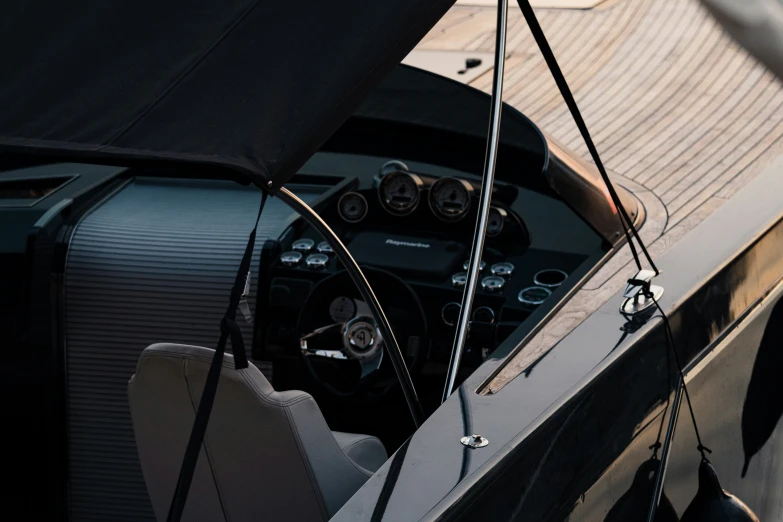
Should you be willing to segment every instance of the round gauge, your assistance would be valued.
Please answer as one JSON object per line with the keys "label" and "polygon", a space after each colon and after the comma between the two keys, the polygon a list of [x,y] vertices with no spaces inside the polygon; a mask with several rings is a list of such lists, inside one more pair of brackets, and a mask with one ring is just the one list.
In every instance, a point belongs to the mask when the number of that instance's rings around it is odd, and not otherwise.
{"label": "round gauge", "polygon": [[536,306],[542,303],[551,295],[551,291],[546,288],[535,286],[526,288],[519,292],[518,297],[519,302],[525,305]]}
{"label": "round gauge", "polygon": [[324,254],[330,254],[334,252],[331,246],[325,241],[323,241],[318,244],[317,249],[318,252]]}
{"label": "round gauge", "polygon": [[459,288],[465,286],[467,281],[467,272],[461,272],[453,275],[452,278],[452,283],[455,287]]}
{"label": "round gauge", "polygon": [[334,299],[331,303],[329,309],[329,313],[332,320],[338,323],[350,321],[355,315],[356,311],[356,305],[353,299],[342,296]]}
{"label": "round gauge", "polygon": [[500,262],[493,265],[490,270],[493,275],[505,277],[510,277],[513,273],[515,268],[513,264],[509,262]]}
{"label": "round gauge", "polygon": [[486,233],[490,237],[494,237],[498,235],[502,232],[507,214],[507,212],[503,209],[495,207],[490,207],[488,217]]}
{"label": "round gauge", "polygon": [[495,314],[492,308],[485,306],[481,306],[476,309],[473,313],[472,318],[474,322],[493,324],[495,320]]}
{"label": "round gauge", "polygon": [[366,199],[360,194],[356,192],[348,192],[341,197],[338,203],[338,212],[343,220],[350,223],[357,223],[364,219],[368,210],[368,204]]}
{"label": "round gauge", "polygon": [[313,247],[315,243],[313,239],[307,238],[301,238],[296,240],[292,244],[292,250],[304,252],[309,252]]}
{"label": "round gauge", "polygon": [[280,260],[283,265],[291,267],[291,266],[295,266],[300,263],[303,257],[302,253],[298,251],[290,251],[280,254]]}
{"label": "round gauge", "polygon": [[458,319],[461,309],[461,303],[451,302],[443,306],[441,313],[442,319],[445,324],[449,326],[453,326],[457,323]]}
{"label": "round gauge", "polygon": [[505,283],[504,278],[497,276],[488,276],[483,278],[481,284],[482,289],[488,292],[495,292],[499,291],[504,287]]}
{"label": "round gauge", "polygon": [[322,269],[326,267],[329,260],[329,256],[325,254],[321,253],[316,253],[308,256],[305,261],[306,265],[309,269],[316,270]]}
{"label": "round gauge", "polygon": [[[486,266],[486,262],[482,260],[480,263],[479,267],[479,271],[483,271],[484,270]],[[469,260],[466,260],[463,264],[463,270],[467,271],[469,267]]]}
{"label": "round gauge", "polygon": [[408,166],[403,162],[399,160],[392,160],[387,162],[382,165],[379,172],[380,176],[384,176],[392,172],[405,172],[409,171]]}
{"label": "round gauge", "polygon": [[431,186],[429,194],[429,203],[432,210],[437,217],[446,221],[456,221],[462,219],[467,213],[470,207],[473,188],[467,181],[454,178],[441,178]]}
{"label": "round gauge", "polygon": [[418,205],[420,198],[420,193],[423,182],[417,175],[405,172],[396,171],[388,174],[381,181],[378,188],[378,192],[381,204],[389,213],[400,216],[406,215],[412,213]]}

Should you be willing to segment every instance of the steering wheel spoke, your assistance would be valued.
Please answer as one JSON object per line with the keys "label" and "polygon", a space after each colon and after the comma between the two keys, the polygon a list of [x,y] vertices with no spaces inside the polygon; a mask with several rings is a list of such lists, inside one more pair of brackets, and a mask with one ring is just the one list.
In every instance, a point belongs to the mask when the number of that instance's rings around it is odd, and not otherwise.
{"label": "steering wheel spoke", "polygon": [[300,347],[302,355],[338,359],[347,359],[347,356],[343,353],[342,349],[333,349],[342,345],[341,340],[346,323],[340,322],[320,327],[305,335],[300,338]]}
{"label": "steering wheel spoke", "polygon": [[383,350],[379,350],[377,357],[372,359],[368,359],[360,360],[362,372],[360,378],[364,378],[372,373],[378,369],[381,363],[383,356]]}

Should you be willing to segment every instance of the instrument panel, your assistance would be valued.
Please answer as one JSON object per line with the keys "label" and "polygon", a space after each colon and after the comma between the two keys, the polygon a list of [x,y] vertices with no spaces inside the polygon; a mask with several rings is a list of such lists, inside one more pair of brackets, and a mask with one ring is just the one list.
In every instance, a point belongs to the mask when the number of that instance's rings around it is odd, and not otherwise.
{"label": "instrument panel", "polygon": [[[451,223],[460,221],[466,217],[473,206],[479,188],[467,180],[451,176],[436,178],[411,172],[404,162],[397,160],[392,160],[382,165],[375,179],[377,199],[381,207],[391,216],[400,217],[412,215],[426,199],[431,215],[444,222]],[[349,192],[343,195],[338,205],[339,216],[347,223],[360,223],[367,215],[369,204],[365,195],[358,192]],[[492,207],[487,234],[492,237],[496,236],[501,232],[508,213],[502,208]]]}
{"label": "instrument panel", "polygon": [[[392,160],[376,166],[361,177],[347,178],[318,209],[319,214],[337,234],[361,266],[385,271],[400,278],[419,298],[429,331],[427,341],[412,350],[417,351],[415,359],[444,365],[448,360],[467,275],[468,258],[473,237],[481,187],[476,177],[452,172],[429,171],[425,168],[410,169],[404,161]],[[550,251],[533,247],[531,234],[520,212],[519,198],[520,186],[497,181],[492,197],[484,252],[480,267],[479,286],[471,315],[472,323],[464,360],[466,366],[477,366],[532,313],[551,302],[574,270],[586,259],[586,255]],[[269,313],[271,328],[266,344],[270,352],[285,353],[290,346],[294,355],[298,344],[294,324],[301,308],[319,282],[341,272],[343,267],[328,245],[309,227],[300,221],[281,240],[272,260]],[[321,306],[324,317],[339,322],[357,313],[355,300],[346,293],[328,296]],[[539,209],[537,215],[549,214]]]}

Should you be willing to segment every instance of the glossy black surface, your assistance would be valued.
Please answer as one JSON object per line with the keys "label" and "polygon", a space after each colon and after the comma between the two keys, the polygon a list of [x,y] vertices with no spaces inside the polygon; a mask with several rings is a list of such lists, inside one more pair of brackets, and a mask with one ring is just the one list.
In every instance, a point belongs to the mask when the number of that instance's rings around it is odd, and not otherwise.
{"label": "glossy black surface", "polygon": [[[552,349],[529,374],[521,374],[495,395],[478,395],[474,391],[501,361],[489,360],[463,384],[464,392],[453,396],[412,436],[403,457],[397,457],[393,471],[387,463],[339,512],[335,520],[384,520],[604,520],[621,497],[631,490],[636,471],[652,456],[674,380],[674,368],[668,359],[661,321],[655,317],[635,332],[624,335],[624,321],[617,311],[620,296],[616,296]],[[779,426],[768,435],[778,408],[775,403],[764,407],[760,421],[749,423],[765,432],[744,435],[747,440],[765,440],[766,459],[752,459],[746,479],[740,479],[744,460],[741,418],[753,362],[766,320],[741,322],[752,309],[769,310],[771,303],[762,299],[783,273],[783,260],[779,254],[783,238],[782,210],[777,196],[783,188],[783,179],[773,166],[662,257],[659,264],[664,273],[655,281],[667,289],[661,304],[670,318],[681,359],[690,363],[703,355],[703,368],[697,365],[689,372],[689,384],[705,441],[714,451],[712,458],[724,487],[741,498],[764,520],[780,520],[780,460],[783,456]],[[663,492],[680,515],[694,496],[699,458],[682,409]],[[458,439],[466,433],[465,412],[470,411],[471,431],[490,439],[488,447],[467,452]],[[735,324],[734,336],[720,354],[733,354],[733,363],[723,363],[710,356]],[[379,515],[376,501],[384,489],[384,511]]]}

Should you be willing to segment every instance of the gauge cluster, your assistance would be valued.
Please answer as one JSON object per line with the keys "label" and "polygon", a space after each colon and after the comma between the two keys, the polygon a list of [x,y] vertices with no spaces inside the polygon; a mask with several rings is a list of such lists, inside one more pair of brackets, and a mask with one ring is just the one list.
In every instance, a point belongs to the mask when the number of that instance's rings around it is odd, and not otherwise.
{"label": "gauge cluster", "polygon": [[[404,220],[408,220],[417,231],[423,231],[428,227],[441,232],[444,223],[455,227],[461,234],[474,226],[480,188],[479,183],[453,176],[435,177],[427,174],[411,172],[404,162],[397,160],[385,162],[374,177],[372,188],[357,189],[344,193],[338,200],[337,213],[341,220],[351,226],[362,222],[362,226],[386,224],[391,227],[406,227]],[[515,198],[515,188],[497,185],[488,217],[487,238],[498,238],[511,228],[514,243],[529,244],[529,234],[522,219],[506,209]]]}
{"label": "gauge cluster", "polygon": [[[366,170],[334,181],[332,192],[313,207],[347,247],[358,265],[398,277],[419,299],[428,326],[426,360],[435,365],[448,362],[469,268],[467,259],[473,238],[481,187],[476,179],[453,170],[414,172],[402,161],[394,160],[377,166],[375,172]],[[520,186],[499,182],[495,185],[487,222],[487,236],[479,271],[478,287],[470,317],[470,332],[463,362],[469,366],[479,364],[513,331],[533,314],[548,310],[558,301],[563,284],[584,259],[584,255],[543,249],[534,245],[526,224],[517,211],[524,208],[519,201],[530,201],[531,195],[520,193]],[[265,353],[294,355],[298,346],[296,325],[308,296],[325,280],[343,271],[342,261],[320,235],[302,220],[298,220],[279,240],[268,244],[271,270],[261,272],[259,287],[268,286],[270,299],[264,316],[268,322]],[[340,289],[320,304],[324,320],[344,324],[361,312],[359,302]],[[391,307],[389,313],[393,315],[405,312]]]}

